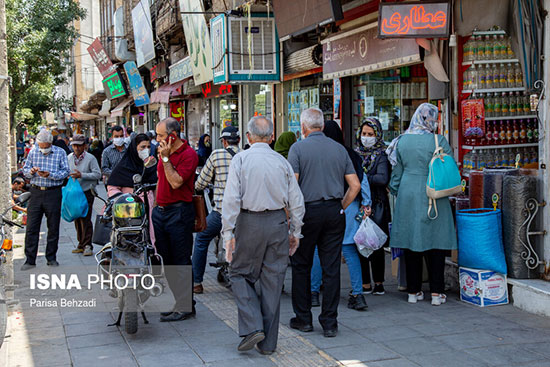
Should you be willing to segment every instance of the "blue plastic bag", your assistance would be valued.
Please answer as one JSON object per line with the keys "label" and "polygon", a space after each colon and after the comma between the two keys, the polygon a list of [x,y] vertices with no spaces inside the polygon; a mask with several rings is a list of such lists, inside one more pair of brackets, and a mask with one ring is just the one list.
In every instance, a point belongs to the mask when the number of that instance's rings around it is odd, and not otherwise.
{"label": "blue plastic bag", "polygon": [[61,213],[62,217],[65,221],[70,222],[82,217],[86,217],[88,210],[88,203],[85,195],[78,181],[74,178],[70,178],[66,186],[62,188],[62,204]]}
{"label": "blue plastic bag", "polygon": [[484,270],[491,270],[503,274],[507,274],[507,268],[503,246],[501,210],[482,209],[457,210],[456,218],[458,237],[458,261],[460,266],[465,267]]}

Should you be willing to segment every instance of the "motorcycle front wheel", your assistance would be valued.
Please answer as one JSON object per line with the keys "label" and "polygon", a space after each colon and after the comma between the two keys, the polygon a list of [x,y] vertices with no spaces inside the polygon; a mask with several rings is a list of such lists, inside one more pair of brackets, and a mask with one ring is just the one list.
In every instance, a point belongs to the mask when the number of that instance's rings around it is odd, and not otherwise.
{"label": "motorcycle front wheel", "polygon": [[124,290],[124,313],[125,329],[126,333],[131,334],[135,334],[138,330],[138,295],[136,290],[132,289]]}

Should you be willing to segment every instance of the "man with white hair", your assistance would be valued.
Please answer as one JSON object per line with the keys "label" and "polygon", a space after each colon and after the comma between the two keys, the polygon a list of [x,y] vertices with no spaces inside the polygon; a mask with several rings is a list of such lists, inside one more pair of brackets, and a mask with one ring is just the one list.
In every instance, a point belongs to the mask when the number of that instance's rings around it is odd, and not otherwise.
{"label": "man with white hair", "polygon": [[[325,337],[334,337],[337,333],[337,311],[340,295],[340,268],[342,243],[345,231],[345,217],[344,210],[355,198],[360,191],[361,187],[352,162],[346,150],[342,145],[327,137],[322,131],[324,127],[323,112],[315,107],[303,111],[300,117],[302,135],[305,139],[294,144],[289,151],[288,159],[293,169],[303,194],[306,208],[301,245],[291,258],[292,266],[292,302],[296,317],[290,320],[290,327],[305,332],[313,331],[311,307],[311,270],[315,247],[317,246],[322,269],[322,280],[324,287],[322,301],[322,309],[319,319]],[[344,181],[348,184],[348,190],[344,189]]]}
{"label": "man with white hair", "polygon": [[48,266],[59,266],[56,257],[58,245],[62,195],[61,190],[64,180],[70,173],[66,154],[64,150],[56,146],[52,146],[53,137],[50,132],[44,129],[39,132],[36,138],[38,146],[33,147],[29,154],[22,172],[30,179],[30,187],[31,197],[27,211],[28,213],[25,241],[25,249],[26,261],[20,270],[27,270],[36,266],[36,262],[42,217],[46,215],[48,231],[47,237],[46,256]]}
{"label": "man with white hair", "polygon": [[[273,140],[273,123],[264,116],[256,116],[249,121],[247,136],[252,148],[236,154],[232,160],[222,202],[222,232],[225,243],[227,261],[231,263],[230,272],[231,287],[238,307],[239,334],[243,339],[237,349],[242,352],[255,347],[262,354],[268,355],[274,352],[277,345],[280,308],[280,299],[289,256],[296,252],[301,234],[302,220],[304,213],[304,200],[290,164],[279,154],[272,150],[268,144]],[[255,285],[259,281],[260,295],[256,292]],[[288,211],[289,224],[284,209]]]}

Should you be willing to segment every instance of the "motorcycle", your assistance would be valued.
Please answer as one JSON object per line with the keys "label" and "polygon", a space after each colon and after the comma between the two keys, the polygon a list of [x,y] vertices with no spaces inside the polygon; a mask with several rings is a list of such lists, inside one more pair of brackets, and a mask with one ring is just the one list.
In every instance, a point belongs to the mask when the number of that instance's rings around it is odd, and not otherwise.
{"label": "motorcycle", "polygon": [[[149,201],[146,194],[155,189],[157,184],[142,184],[142,175],[137,174],[133,176],[134,186],[134,192],[130,194],[118,194],[106,200],[100,198],[95,191],[94,195],[106,204],[106,208],[100,220],[104,223],[111,222],[110,241],[95,255],[97,263],[97,273],[99,277],[114,279],[110,294],[114,298],[118,299],[119,314],[117,321],[109,326],[120,326],[123,314],[126,334],[135,334],[138,329],[138,312],[140,312],[145,324],[149,324],[143,309],[145,303],[151,296],[158,297],[164,292],[164,286],[159,281],[164,275],[163,259],[156,251],[150,239],[149,226]],[[144,200],[139,196],[143,194]]]}
{"label": "motorcycle", "polygon": [[1,243],[0,252],[0,347],[2,346],[6,331],[7,323],[7,304],[6,302],[4,285],[5,279],[5,264],[7,260],[6,256],[8,251],[12,251],[12,240],[7,239],[6,226],[22,228],[24,227],[6,218],[5,215],[13,209],[18,204],[22,204],[29,200],[31,195],[31,192],[25,192],[15,199],[15,205],[8,207],[0,216],[0,245]]}

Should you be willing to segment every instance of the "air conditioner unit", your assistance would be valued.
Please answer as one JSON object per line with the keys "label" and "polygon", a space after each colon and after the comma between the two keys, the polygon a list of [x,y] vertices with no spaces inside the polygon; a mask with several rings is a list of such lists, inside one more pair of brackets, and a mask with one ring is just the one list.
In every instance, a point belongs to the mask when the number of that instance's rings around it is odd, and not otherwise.
{"label": "air conditioner unit", "polygon": [[273,17],[253,15],[250,20],[246,17],[236,17],[222,14],[210,20],[214,84],[235,83],[250,83],[281,82],[281,69],[279,40],[276,30],[275,22]]}

